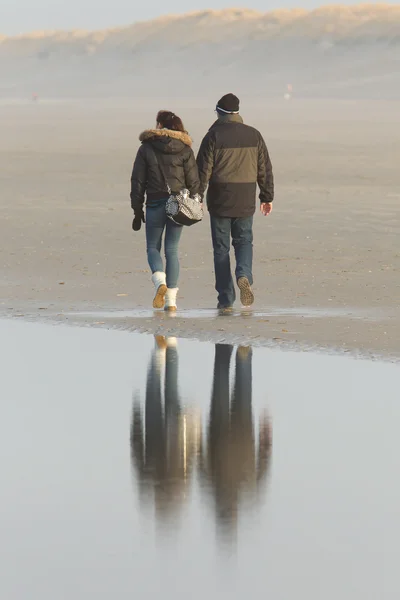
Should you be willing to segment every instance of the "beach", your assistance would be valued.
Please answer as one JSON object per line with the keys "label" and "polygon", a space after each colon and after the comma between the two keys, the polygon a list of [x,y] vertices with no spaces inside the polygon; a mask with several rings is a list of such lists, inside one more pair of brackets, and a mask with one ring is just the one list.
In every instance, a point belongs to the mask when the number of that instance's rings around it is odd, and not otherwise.
{"label": "beach", "polygon": [[[5,400],[0,432],[5,451],[0,458],[3,481],[0,551],[5,558],[0,591],[2,598],[102,598],[160,597],[229,598],[268,593],[276,599],[299,598],[397,599],[396,513],[399,493],[396,476],[400,319],[400,262],[398,205],[400,198],[398,116],[395,103],[297,100],[243,103],[243,119],[263,131],[275,169],[276,199],[271,217],[255,216],[254,308],[243,310],[238,302],[232,316],[217,315],[209,219],[183,232],[181,250],[182,267],[177,315],[151,309],[152,289],[146,258],[144,229],[134,234],[131,228],[130,175],[141,131],[152,126],[159,104],[108,100],[53,101],[42,99],[37,103],[5,101],[0,104],[4,134],[0,140],[1,180],[0,333],[4,357],[0,393]],[[195,151],[215,115],[201,101],[193,107],[171,106],[183,117],[194,138]]]}
{"label": "beach", "polygon": [[130,176],[141,130],[153,127],[157,109],[170,108],[181,114],[194,140],[195,151],[214,118],[213,107],[200,100],[165,107],[154,97],[148,100],[94,100],[21,102],[3,101],[0,106],[3,125],[0,143],[1,168],[0,271],[0,315],[9,317],[73,322],[151,332],[167,332],[183,337],[244,341],[257,345],[273,345],[301,349],[314,348],[398,361],[400,354],[400,221],[399,217],[400,173],[398,168],[400,116],[396,102],[328,100],[246,100],[241,104],[244,121],[261,129],[269,148],[275,172],[276,194],[273,214],[265,220],[258,212],[255,217],[254,311],[244,315],[239,306],[233,317],[217,318],[208,214],[202,223],[183,232],[181,250],[182,266],[178,313],[173,320],[151,312],[152,291],[146,258],[144,231],[131,232]]}

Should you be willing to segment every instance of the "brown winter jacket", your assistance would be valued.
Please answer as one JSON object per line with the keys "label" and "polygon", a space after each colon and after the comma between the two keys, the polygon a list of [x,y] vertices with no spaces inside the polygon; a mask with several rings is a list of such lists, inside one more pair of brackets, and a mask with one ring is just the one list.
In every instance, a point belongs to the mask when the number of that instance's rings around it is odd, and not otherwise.
{"label": "brown winter jacket", "polygon": [[260,189],[260,201],[264,203],[274,201],[274,182],[271,162],[267,148],[261,133],[252,127],[245,125],[242,118],[238,115],[231,114],[220,117],[212,126],[202,142],[197,158],[200,180],[200,194],[203,195],[208,184],[207,202],[209,211],[211,215],[223,217],[247,217],[254,214],[256,205],[256,195],[257,183]]}

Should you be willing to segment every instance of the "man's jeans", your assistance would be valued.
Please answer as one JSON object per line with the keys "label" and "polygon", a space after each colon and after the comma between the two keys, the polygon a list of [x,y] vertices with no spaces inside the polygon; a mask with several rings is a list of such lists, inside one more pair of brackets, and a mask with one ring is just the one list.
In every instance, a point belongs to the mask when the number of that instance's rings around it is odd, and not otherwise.
{"label": "man's jeans", "polygon": [[176,288],[178,284],[180,266],[179,264],[178,251],[179,243],[183,229],[182,226],[176,224],[166,216],[166,199],[151,203],[146,207],[146,228],[147,254],[149,265],[153,273],[164,270],[163,260],[161,254],[162,239],[165,230],[166,283],[168,288]]}
{"label": "man's jeans", "polygon": [[211,227],[214,252],[214,261],[216,284],[216,289],[218,293],[218,299],[219,307],[230,307],[234,304],[236,297],[234,283],[232,278],[230,262],[230,242],[232,236],[232,244],[235,251],[236,261],[236,266],[235,275],[237,280],[241,277],[247,277],[251,286],[253,282],[252,270],[253,254],[253,216],[244,218],[235,218],[211,216]]}

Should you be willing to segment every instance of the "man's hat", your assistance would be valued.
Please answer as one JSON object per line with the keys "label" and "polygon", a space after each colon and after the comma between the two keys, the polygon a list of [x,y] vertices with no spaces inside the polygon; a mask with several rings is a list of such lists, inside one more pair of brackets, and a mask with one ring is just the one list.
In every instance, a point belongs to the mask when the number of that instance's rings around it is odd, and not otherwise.
{"label": "man's hat", "polygon": [[239,114],[239,106],[240,102],[238,97],[231,93],[230,93],[223,96],[218,102],[216,107],[217,111],[223,114]]}

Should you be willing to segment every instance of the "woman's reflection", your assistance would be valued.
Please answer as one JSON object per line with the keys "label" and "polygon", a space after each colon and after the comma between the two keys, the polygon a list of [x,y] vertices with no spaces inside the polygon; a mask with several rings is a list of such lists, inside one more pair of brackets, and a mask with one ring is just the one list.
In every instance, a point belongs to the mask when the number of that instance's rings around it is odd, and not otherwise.
{"label": "woman's reflection", "polygon": [[[134,402],[131,432],[131,449],[132,463],[136,471],[140,493],[148,502],[148,495],[154,495],[156,511],[160,517],[168,518],[174,516],[184,502],[188,493],[195,458],[200,442],[201,432],[199,419],[193,414],[182,410],[178,386],[178,356],[176,339],[157,336],[155,347],[152,353],[148,371],[146,390],[145,415],[143,424],[141,405],[138,400]],[[162,381],[164,375],[164,399],[162,392]]]}
{"label": "woman's reflection", "polygon": [[231,345],[217,344],[215,350],[214,372],[207,443],[201,461],[202,476],[211,487],[215,503],[218,524],[228,530],[235,529],[240,504],[247,498],[257,492],[260,483],[267,475],[270,463],[272,443],[272,432],[268,418],[265,416],[261,419],[258,430],[258,443],[257,445],[253,420],[252,401],[252,349],[247,347],[238,347],[236,355],[236,364],[234,386],[232,398],[230,396],[230,365],[233,349]]}

